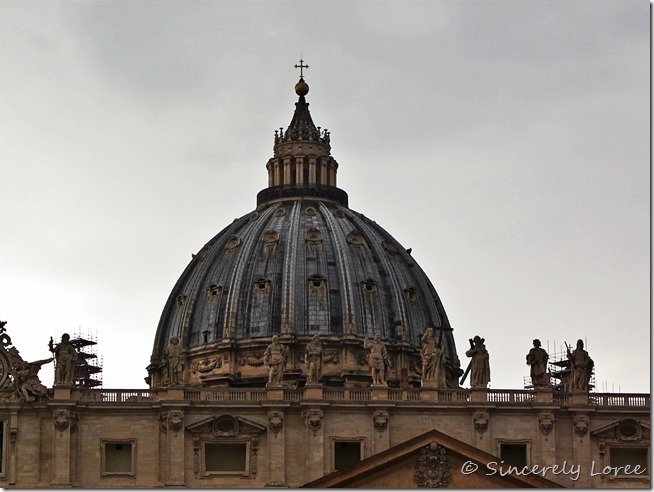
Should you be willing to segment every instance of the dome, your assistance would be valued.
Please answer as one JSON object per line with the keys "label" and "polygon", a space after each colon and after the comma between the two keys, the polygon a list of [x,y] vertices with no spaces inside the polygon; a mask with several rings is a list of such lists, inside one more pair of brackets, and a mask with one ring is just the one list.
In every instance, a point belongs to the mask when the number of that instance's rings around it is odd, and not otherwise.
{"label": "dome", "polygon": [[256,210],[236,219],[200,249],[177,281],[164,308],[156,334],[148,379],[152,386],[165,384],[164,363],[171,338],[177,338],[184,352],[187,368],[184,385],[256,385],[265,382],[267,372],[263,362],[263,352],[275,334],[290,350],[291,355],[283,379],[300,384],[304,382],[303,349],[313,336],[318,335],[326,349],[323,381],[327,384],[364,384],[369,375],[363,341],[378,335],[386,343],[391,359],[388,381],[391,385],[414,385],[420,382],[420,339],[427,327],[434,327],[445,348],[448,371],[448,386],[455,387],[461,373],[451,328],[442,304],[431,282],[406,249],[376,222],[349,208],[347,194],[336,186],[337,163],[330,154],[330,133],[313,124],[304,95],[300,95],[292,120],[286,131],[275,132],[274,154],[267,164],[269,187],[258,193]]}

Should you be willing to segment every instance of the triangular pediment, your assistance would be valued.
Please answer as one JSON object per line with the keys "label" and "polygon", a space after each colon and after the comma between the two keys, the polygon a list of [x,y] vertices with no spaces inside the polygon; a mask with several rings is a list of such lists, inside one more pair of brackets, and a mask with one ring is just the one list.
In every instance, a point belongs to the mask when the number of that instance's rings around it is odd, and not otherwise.
{"label": "triangular pediment", "polygon": [[591,436],[601,439],[617,439],[621,441],[637,441],[649,438],[650,430],[650,426],[648,422],[628,418],[614,421],[591,431]]}
{"label": "triangular pediment", "polygon": [[532,474],[519,476],[514,474],[501,476],[497,469],[493,470],[492,462],[499,463],[499,458],[440,432],[435,429],[370,457],[348,468],[334,472],[314,481],[304,484],[303,488],[329,488],[334,487],[357,488],[416,488],[420,487],[479,488],[557,488],[562,486],[541,476]]}
{"label": "triangular pediment", "polygon": [[266,431],[266,426],[241,416],[228,414],[220,414],[211,416],[192,423],[186,426],[186,430],[194,434],[210,434],[227,437],[245,434],[257,434]]}

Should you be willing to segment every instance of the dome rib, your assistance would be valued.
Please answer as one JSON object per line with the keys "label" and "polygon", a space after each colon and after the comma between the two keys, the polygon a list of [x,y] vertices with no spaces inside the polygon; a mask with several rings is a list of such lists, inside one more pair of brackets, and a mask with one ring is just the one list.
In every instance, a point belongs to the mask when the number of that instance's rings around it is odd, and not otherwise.
{"label": "dome rib", "polygon": [[335,233],[338,227],[325,203],[319,202],[319,207],[331,237],[334,241],[337,270],[339,273],[338,278],[343,280],[340,285],[343,291],[342,298],[342,318],[343,334],[348,335],[353,335],[356,328],[354,320],[354,305],[351,287],[352,284],[350,272],[347,266],[347,260],[344,255],[347,245],[341,243],[341,236]]}

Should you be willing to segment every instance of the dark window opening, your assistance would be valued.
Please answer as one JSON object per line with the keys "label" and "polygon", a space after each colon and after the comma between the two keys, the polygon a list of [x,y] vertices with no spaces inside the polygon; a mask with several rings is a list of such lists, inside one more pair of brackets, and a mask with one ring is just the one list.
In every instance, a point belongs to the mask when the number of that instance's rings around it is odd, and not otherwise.
{"label": "dark window opening", "polygon": [[[639,466],[639,471],[646,470],[648,471],[639,476],[649,475],[649,471],[648,467],[649,461],[647,448],[627,447],[610,447],[610,466],[619,468],[629,466],[630,471],[634,470],[635,466]],[[617,472],[620,474],[624,474],[624,468]]]}
{"label": "dark window opening", "polygon": [[205,443],[205,472],[212,472],[225,473],[234,472],[246,472],[247,462],[247,443]]}
{"label": "dark window opening", "polygon": [[358,463],[361,461],[361,441],[336,441],[334,444],[334,467],[335,471],[341,470]]}
{"label": "dark window opening", "polygon": [[500,444],[500,456],[502,460],[509,464],[519,467],[523,467],[528,465],[527,458],[527,444],[507,443]]}
{"label": "dark window opening", "polygon": [[133,443],[124,443],[106,442],[104,445],[104,474],[127,475],[133,475]]}

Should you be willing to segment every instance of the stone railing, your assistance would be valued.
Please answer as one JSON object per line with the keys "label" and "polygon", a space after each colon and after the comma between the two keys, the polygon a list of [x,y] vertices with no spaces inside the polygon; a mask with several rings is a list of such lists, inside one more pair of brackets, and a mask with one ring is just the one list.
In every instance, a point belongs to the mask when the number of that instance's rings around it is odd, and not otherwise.
{"label": "stone railing", "polygon": [[637,394],[593,393],[588,394],[588,404],[603,407],[650,407],[650,394]]}
{"label": "stone railing", "polygon": [[181,400],[201,402],[245,402],[278,401],[295,402],[319,400],[328,401],[359,401],[382,400],[398,402],[420,402],[424,404],[466,405],[484,402],[500,405],[530,406],[535,402],[549,402],[562,406],[567,406],[580,403],[605,408],[650,408],[650,394],[589,393],[586,400],[585,395],[549,392],[537,392],[530,390],[479,390],[459,389],[447,390],[425,389],[371,388],[321,388],[311,392],[304,388],[287,388],[279,389],[274,393],[265,388],[249,389],[227,387],[218,389],[206,388],[196,389],[124,390],[100,389],[74,390],[69,398],[82,401],[115,404],[133,404],[172,400]]}
{"label": "stone railing", "polygon": [[123,390],[101,389],[80,390],[79,399],[83,401],[90,401],[106,403],[133,403],[150,402],[159,400],[156,390]]}

